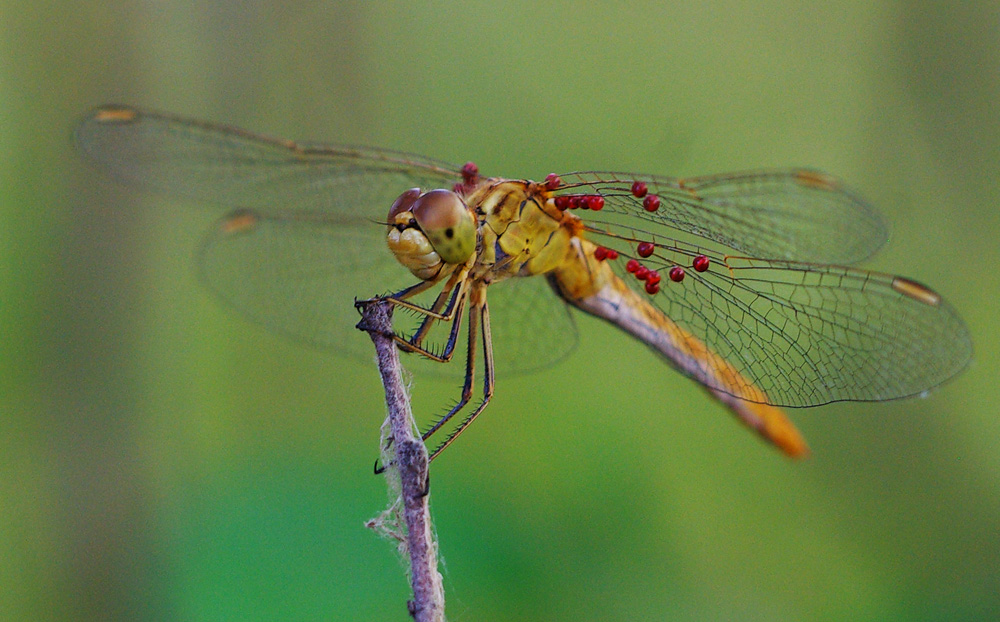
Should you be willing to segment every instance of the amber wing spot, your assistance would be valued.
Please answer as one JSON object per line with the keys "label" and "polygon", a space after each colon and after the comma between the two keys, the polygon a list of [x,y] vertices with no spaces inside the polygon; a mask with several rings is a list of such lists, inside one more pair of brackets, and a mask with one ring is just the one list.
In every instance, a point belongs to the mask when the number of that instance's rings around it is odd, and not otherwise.
{"label": "amber wing spot", "polygon": [[810,188],[827,191],[836,191],[838,187],[836,179],[829,175],[815,171],[809,170],[800,170],[795,172],[794,178],[797,183]]}
{"label": "amber wing spot", "polygon": [[134,121],[139,113],[134,109],[123,107],[105,107],[97,111],[94,116],[95,121],[106,123],[125,123]]}
{"label": "amber wing spot", "polygon": [[892,280],[892,288],[896,291],[910,298],[931,306],[938,306],[941,301],[940,295],[924,286],[907,278],[897,277]]}
{"label": "amber wing spot", "polygon": [[[677,182],[679,188],[687,192],[694,200],[701,200],[701,198],[693,188],[687,185],[687,180],[683,179],[679,179]],[[644,201],[644,207],[649,211],[655,211],[655,207],[651,209]],[[656,207],[659,207],[659,198],[656,197]],[[654,196],[656,195],[646,195],[649,196]]]}
{"label": "amber wing spot", "polygon": [[256,226],[259,220],[258,215],[249,210],[239,210],[234,212],[221,221],[219,228],[224,235],[234,235],[246,233],[252,231]]}

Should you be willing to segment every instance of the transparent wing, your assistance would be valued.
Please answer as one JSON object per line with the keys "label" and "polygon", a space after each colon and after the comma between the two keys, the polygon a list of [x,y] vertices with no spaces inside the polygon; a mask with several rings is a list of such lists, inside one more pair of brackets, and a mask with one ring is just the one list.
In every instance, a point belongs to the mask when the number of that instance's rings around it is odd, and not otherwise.
{"label": "transparent wing", "polygon": [[201,246],[198,259],[199,275],[205,284],[228,305],[250,319],[294,340],[356,356],[371,355],[371,348],[367,336],[354,328],[360,317],[353,305],[355,298],[366,298],[397,291],[416,280],[392,259],[382,239],[383,227],[370,223],[360,225],[304,211],[272,211],[238,210],[220,220]]}
{"label": "transparent wing", "polygon": [[578,344],[578,332],[569,306],[553,291],[546,278],[541,276],[511,278],[492,285],[487,293],[493,327],[492,334],[494,355],[498,373],[502,371],[524,373],[540,370],[568,357]]}
{"label": "transparent wing", "polygon": [[417,156],[379,149],[303,143],[261,136],[236,128],[121,106],[104,106],[93,111],[78,125],[75,136],[80,150],[109,175],[130,184],[221,206],[253,208],[263,212],[297,210],[337,216],[358,221],[383,219],[393,200],[408,187],[447,188],[462,180],[457,167]]}
{"label": "transparent wing", "polygon": [[[726,256],[722,251],[644,234],[656,247],[651,257],[638,257],[633,240],[611,233],[598,222],[587,230],[595,241],[618,250],[622,257],[613,264],[616,273],[642,293],[645,285],[624,267],[631,257],[663,275],[658,294],[641,294],[676,324],[708,346],[744,378],[740,387],[713,387],[750,401],[764,401],[778,406],[803,407],[838,401],[881,401],[920,394],[957,374],[971,360],[972,346],[968,329],[952,307],[934,292],[908,279],[841,266]],[[710,266],[703,273],[693,269],[694,257],[707,256]],[[679,283],[668,277],[671,267],[682,267],[686,273]],[[719,370],[708,367],[691,376],[714,378]],[[707,358],[702,365],[719,364]]]}
{"label": "transparent wing", "polygon": [[[384,227],[370,223],[358,225],[304,211],[264,212],[238,210],[219,221],[202,245],[198,262],[203,280],[223,301],[251,319],[294,340],[359,357],[371,358],[369,337],[354,328],[359,318],[353,304],[354,299],[396,292],[415,283],[415,278],[392,258],[384,242]],[[520,373],[544,367],[566,356],[577,343],[577,332],[565,304],[552,292],[543,276],[502,280],[489,288],[488,299],[494,324],[493,339],[497,373]],[[408,356],[406,366],[445,375],[463,375],[463,364],[443,365]],[[404,309],[397,309],[394,324],[403,335],[412,333],[423,316],[408,315]],[[440,352],[451,325],[438,324],[427,345]],[[464,356],[465,336],[464,319],[456,356]],[[428,306],[436,293],[435,288],[416,301]]]}
{"label": "transparent wing", "polygon": [[[121,106],[104,106],[90,113],[75,130],[80,150],[109,175],[130,184],[225,207],[227,212],[211,229],[200,250],[198,261],[201,278],[224,302],[248,318],[296,341],[370,359],[371,347],[367,336],[353,328],[359,319],[352,301],[401,290],[416,279],[395,260],[385,245],[383,220],[392,201],[406,188],[449,188],[462,179],[458,168],[426,158],[386,150],[300,143],[256,135],[236,128]],[[543,367],[565,356],[576,344],[576,332],[564,303],[553,294],[542,277],[497,284],[490,292],[497,371],[511,373]],[[421,366],[438,373],[463,374],[464,366],[427,363],[410,356],[407,366]]]}
{"label": "transparent wing", "polygon": [[[879,214],[836,179],[823,173],[804,169],[787,169],[727,174],[683,179],[623,173],[587,172],[560,175],[562,181],[572,193],[601,195],[606,200],[601,218],[627,228],[640,227],[672,238],[678,231],[723,244],[749,256],[822,263],[850,264],[863,260],[878,250],[887,238],[887,229]],[[645,210],[643,201],[652,196],[658,197],[660,204],[656,211]],[[638,197],[631,189],[636,182],[646,185],[646,194]]]}

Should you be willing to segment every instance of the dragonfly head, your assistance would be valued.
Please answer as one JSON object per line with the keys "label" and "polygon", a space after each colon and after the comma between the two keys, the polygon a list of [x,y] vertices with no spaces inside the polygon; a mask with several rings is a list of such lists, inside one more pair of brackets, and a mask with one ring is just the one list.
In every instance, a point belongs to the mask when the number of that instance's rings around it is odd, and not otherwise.
{"label": "dragonfly head", "polygon": [[465,263],[475,251],[477,238],[475,217],[458,195],[450,190],[432,190],[422,194],[416,187],[403,193],[398,197],[389,210],[387,240],[390,248],[398,260],[416,276],[423,279],[433,278],[440,271],[442,263],[455,265]]}

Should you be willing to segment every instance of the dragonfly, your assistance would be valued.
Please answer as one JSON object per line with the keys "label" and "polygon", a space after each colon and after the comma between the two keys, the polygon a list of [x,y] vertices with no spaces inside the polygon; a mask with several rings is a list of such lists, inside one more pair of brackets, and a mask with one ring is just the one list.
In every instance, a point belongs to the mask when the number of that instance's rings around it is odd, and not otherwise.
{"label": "dragonfly", "polygon": [[[875,253],[887,239],[887,228],[879,213],[836,177],[813,169],[790,168],[682,178],[602,171],[550,174],[538,181],[484,176],[472,162],[460,166],[386,149],[299,142],[260,135],[241,129],[127,106],[105,105],[90,112],[75,130],[78,149],[96,166],[119,181],[221,208],[197,254],[201,278],[223,301],[252,320],[299,341],[345,353],[366,353],[366,338],[358,333],[352,296],[385,301],[400,311],[393,322],[398,349],[434,363],[449,363],[465,349],[459,400],[422,434],[425,442],[444,427],[450,430],[430,455],[436,457],[483,412],[494,394],[496,375],[545,369],[568,356],[579,339],[573,309],[607,321],[648,346],[671,367],[694,380],[749,428],[790,457],[807,455],[808,445],[782,410],[845,401],[879,402],[923,394],[958,374],[973,356],[970,334],[956,311],[934,290],[909,278],[851,267]],[[577,372],[590,385],[600,360]],[[481,359],[482,393],[473,401]]]}

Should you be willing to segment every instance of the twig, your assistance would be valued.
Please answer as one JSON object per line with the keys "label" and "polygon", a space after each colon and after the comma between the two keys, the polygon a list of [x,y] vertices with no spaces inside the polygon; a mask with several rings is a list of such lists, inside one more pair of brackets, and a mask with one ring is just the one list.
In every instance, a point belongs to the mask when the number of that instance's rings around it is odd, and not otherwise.
{"label": "twig", "polygon": [[[409,612],[416,622],[444,622],[444,600],[441,576],[437,570],[437,548],[432,534],[429,507],[429,472],[428,453],[422,441],[414,432],[415,426],[407,393],[403,385],[397,348],[392,338],[392,305],[379,301],[365,301],[356,304],[363,317],[356,327],[368,333],[375,346],[378,365],[385,391],[391,447],[395,450],[382,458],[391,492],[393,486],[390,475],[397,472],[405,525],[405,534],[394,534],[409,554],[413,600],[408,603]],[[398,512],[398,500],[388,509],[386,515]],[[380,518],[368,524],[374,527]]]}

